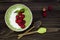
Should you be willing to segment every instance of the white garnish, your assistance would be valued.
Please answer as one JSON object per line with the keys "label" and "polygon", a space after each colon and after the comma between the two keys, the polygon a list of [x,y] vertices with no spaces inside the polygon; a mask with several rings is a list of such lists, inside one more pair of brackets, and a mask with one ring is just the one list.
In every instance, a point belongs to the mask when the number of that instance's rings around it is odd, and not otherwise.
{"label": "white garnish", "polygon": [[[17,29],[22,28],[16,23],[15,19],[16,21],[16,17],[17,13],[12,12],[10,16],[10,20],[9,18],[10,23],[13,27]],[[15,11],[15,10],[14,9],[14,11]]]}

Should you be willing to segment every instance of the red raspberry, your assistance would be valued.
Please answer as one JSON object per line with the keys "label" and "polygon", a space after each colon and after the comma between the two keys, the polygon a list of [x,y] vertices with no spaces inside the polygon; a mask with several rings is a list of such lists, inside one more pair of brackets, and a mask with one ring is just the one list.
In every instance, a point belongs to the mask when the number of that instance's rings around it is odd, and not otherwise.
{"label": "red raspberry", "polygon": [[25,23],[26,22],[22,20],[22,21],[17,24],[21,25],[24,25]]}
{"label": "red raspberry", "polygon": [[25,22],[27,21],[23,20],[21,20],[23,21],[17,24],[20,26],[22,27],[20,28],[25,27]]}
{"label": "red raspberry", "polygon": [[48,9],[44,8],[43,7],[43,11],[46,11]]}
{"label": "red raspberry", "polygon": [[27,21],[23,20],[23,24],[27,23],[25,22]]}
{"label": "red raspberry", "polygon": [[23,20],[25,16],[25,15],[20,12],[20,14],[19,12],[17,16],[16,14],[16,22],[21,28],[25,28],[25,24],[26,22],[27,21]]}
{"label": "red raspberry", "polygon": [[25,16],[26,15],[17,15],[16,18],[17,19],[23,20]]}
{"label": "red raspberry", "polygon": [[25,18],[25,16],[26,15],[23,14],[19,15],[19,16],[21,20]]}
{"label": "red raspberry", "polygon": [[43,16],[46,17],[48,15],[45,13],[43,13]]}
{"label": "red raspberry", "polygon": [[25,28],[25,25],[22,23],[18,23],[18,24],[21,28]]}
{"label": "red raspberry", "polygon": [[19,19],[19,17],[20,16],[16,15],[16,19]]}
{"label": "red raspberry", "polygon": [[48,6],[48,10],[50,11],[54,8],[51,6],[52,5]]}
{"label": "red raspberry", "polygon": [[16,18],[19,18],[18,14],[17,16],[16,14]]}
{"label": "red raspberry", "polygon": [[25,25],[22,25],[21,28],[25,28]]}
{"label": "red raspberry", "polygon": [[21,25],[20,24],[21,28],[25,28],[25,25]]}
{"label": "red raspberry", "polygon": [[16,20],[16,23],[21,23],[23,21],[21,20]]}

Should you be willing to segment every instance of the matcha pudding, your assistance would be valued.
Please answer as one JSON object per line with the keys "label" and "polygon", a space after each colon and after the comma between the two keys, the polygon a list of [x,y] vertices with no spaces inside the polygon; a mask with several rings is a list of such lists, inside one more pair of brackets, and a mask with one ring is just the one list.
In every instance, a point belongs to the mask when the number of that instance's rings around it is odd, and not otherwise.
{"label": "matcha pudding", "polygon": [[22,4],[17,4],[13,5],[7,9],[5,16],[5,21],[8,27],[12,30],[18,32],[26,30],[31,24],[32,22],[33,17],[31,12],[29,8],[26,6]]}

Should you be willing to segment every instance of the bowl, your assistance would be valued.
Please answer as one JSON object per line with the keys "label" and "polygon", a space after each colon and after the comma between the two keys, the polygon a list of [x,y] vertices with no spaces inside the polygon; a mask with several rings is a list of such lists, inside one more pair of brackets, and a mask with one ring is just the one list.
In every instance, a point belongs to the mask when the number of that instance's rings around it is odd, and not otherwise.
{"label": "bowl", "polygon": [[[9,29],[12,29],[10,30],[18,32],[23,31],[29,28],[32,22],[33,18],[32,12],[31,11],[26,5],[22,4],[15,4],[11,6],[7,9],[7,10],[5,14],[5,22]],[[23,9],[25,10],[24,14],[25,16],[24,20],[26,21],[25,26],[26,27],[22,29],[15,21],[16,20],[15,16],[16,18],[17,13],[15,13],[16,10],[20,10]]]}

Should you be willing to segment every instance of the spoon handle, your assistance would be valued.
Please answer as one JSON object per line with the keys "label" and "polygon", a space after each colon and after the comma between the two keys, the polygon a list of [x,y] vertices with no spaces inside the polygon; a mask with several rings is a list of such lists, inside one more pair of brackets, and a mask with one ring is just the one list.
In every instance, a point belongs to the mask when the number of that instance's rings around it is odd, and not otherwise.
{"label": "spoon handle", "polygon": [[[34,26],[28,30],[24,33],[22,34],[26,34],[27,33],[34,28]],[[23,35],[19,34],[18,36],[18,40],[19,39],[25,35]]]}
{"label": "spoon handle", "polygon": [[[27,33],[34,28],[37,23],[38,23],[40,27],[41,23],[41,21],[38,21],[34,23],[34,26],[29,29],[24,33],[22,34],[26,34]],[[18,40],[19,39],[25,35],[23,35],[19,34],[18,36]]]}
{"label": "spoon handle", "polygon": [[25,35],[23,36],[28,35],[32,34],[37,33],[37,31],[33,31],[31,32],[30,32],[22,34],[20,35]]}
{"label": "spoon handle", "polygon": [[[60,30],[60,28],[46,28],[48,29],[47,32],[56,32]],[[20,35],[28,35],[32,34],[37,33],[37,31],[33,31],[28,33],[22,34]]]}

